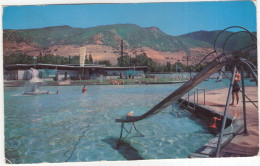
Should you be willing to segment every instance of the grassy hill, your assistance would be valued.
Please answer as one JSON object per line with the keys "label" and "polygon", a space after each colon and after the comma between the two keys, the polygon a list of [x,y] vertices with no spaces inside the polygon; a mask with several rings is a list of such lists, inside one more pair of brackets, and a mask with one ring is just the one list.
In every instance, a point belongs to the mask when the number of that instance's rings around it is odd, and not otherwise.
{"label": "grassy hill", "polygon": [[[219,36],[216,42],[217,49],[218,48],[223,48],[224,43],[227,38],[231,35],[232,35],[228,40],[227,39],[226,46],[227,50],[237,50],[249,45],[253,44],[253,41],[251,37],[248,33],[242,32],[234,35],[231,34],[234,34],[234,32],[225,31]],[[221,31],[197,31],[199,32],[195,32],[186,34],[179,36],[188,39],[194,40],[198,40],[214,45],[215,39],[219,33]],[[257,33],[253,32],[254,35],[257,35],[255,34]]]}
{"label": "grassy hill", "polygon": [[[87,28],[74,28],[66,25],[62,26],[49,27],[36,29],[16,30],[3,30],[4,48],[4,56],[8,56],[13,54],[17,54],[33,56],[39,56],[40,52],[44,55],[47,54],[58,55],[63,57],[78,56],[80,51],[80,47],[85,46],[87,51],[87,55],[91,54],[95,61],[109,60],[113,64],[117,64],[117,58],[121,56],[120,51],[121,40],[124,39],[124,53],[130,56],[134,57],[145,52],[148,57],[161,64],[165,64],[169,62],[172,64],[179,62],[185,64],[187,55],[191,57],[190,62],[195,64],[201,56],[203,56],[213,51],[214,40],[220,31],[200,31],[177,36],[172,36],[165,33],[156,27],[143,28],[134,24],[117,24],[113,25],[110,25]],[[245,33],[240,33],[233,36],[228,40],[226,50],[233,51],[252,44],[252,41],[249,35]],[[217,45],[218,49],[222,49],[225,39],[233,33],[227,31],[222,34],[218,40]]]}
{"label": "grassy hill", "polygon": [[160,51],[165,51],[176,52],[184,49],[182,48],[205,47],[211,47],[210,44],[202,40],[184,38],[180,36],[178,37],[171,36],[163,32],[156,27],[144,28],[138,26],[133,24],[118,24],[114,25],[100,26],[88,28],[74,28],[67,26],[63,26],[49,27],[37,29],[17,30],[4,30],[4,40],[19,42],[33,43],[39,46],[43,49],[45,49],[53,45],[62,45],[73,44],[77,45],[94,44],[99,43],[102,45],[110,46],[115,48],[120,46],[121,39],[125,40],[124,41],[124,47],[132,49],[144,47],[148,47],[155,50]]}

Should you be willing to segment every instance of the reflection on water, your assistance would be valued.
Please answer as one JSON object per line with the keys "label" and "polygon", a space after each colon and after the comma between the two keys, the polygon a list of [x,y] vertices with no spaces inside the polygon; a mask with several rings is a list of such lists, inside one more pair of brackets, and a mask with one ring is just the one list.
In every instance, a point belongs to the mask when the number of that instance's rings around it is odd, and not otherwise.
{"label": "reflection on water", "polygon": [[[121,124],[115,122],[115,119],[120,117],[134,110],[134,116],[143,114],[182,84],[171,84],[169,85],[154,85],[94,86],[88,86],[88,93],[81,93],[82,86],[44,87],[40,87],[44,90],[51,91],[50,95],[28,96],[23,96],[24,88],[9,88],[5,87],[4,101],[5,115],[5,152],[6,158],[10,159],[13,163],[30,163],[53,162],[97,161],[108,160],[151,159],[185,158],[199,148],[206,142],[214,136],[207,131],[207,123],[186,113],[180,113],[179,118],[170,114],[172,108],[168,108],[164,111],[147,119],[140,121],[135,124],[138,130],[144,134],[144,137],[134,137],[124,140],[125,143],[122,149],[115,149],[116,138],[119,138]],[[229,86],[228,82],[223,81],[216,86],[214,81],[208,81],[202,83],[201,87],[219,87]],[[59,89],[60,95],[54,94]]]}

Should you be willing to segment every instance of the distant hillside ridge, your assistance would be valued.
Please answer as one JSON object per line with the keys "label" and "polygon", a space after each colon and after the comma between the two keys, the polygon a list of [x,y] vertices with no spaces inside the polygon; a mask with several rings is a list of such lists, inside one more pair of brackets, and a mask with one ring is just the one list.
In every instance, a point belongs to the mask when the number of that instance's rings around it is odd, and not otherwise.
{"label": "distant hillside ridge", "polygon": [[[227,42],[226,41],[227,49],[228,50],[237,50],[247,46],[254,43],[249,33],[245,32],[240,32],[234,35],[231,34],[237,33],[236,32],[224,31],[225,32],[221,33],[216,42],[216,47],[219,48],[223,48],[224,43],[226,39],[228,39]],[[212,45],[214,45],[215,40],[217,36],[221,31],[219,30],[215,31],[199,31],[186,34],[178,36],[188,39],[202,41],[208,43]],[[256,36],[256,32],[250,32],[252,33]],[[233,35],[229,38],[229,39],[227,38],[231,35]]]}
{"label": "distant hillside ridge", "polygon": [[[32,56],[37,56],[41,53],[42,55],[49,54],[56,56],[62,56],[66,57],[71,56],[78,56],[80,51],[80,47],[86,47],[86,55],[89,57],[90,53],[95,61],[108,60],[113,64],[117,64],[117,59],[121,54],[121,40],[123,40],[124,55],[128,55],[134,57],[145,52],[147,56],[159,63],[165,63],[169,62],[172,64],[179,62],[185,64],[188,56],[192,56],[189,59],[190,63],[197,63],[201,57],[213,51],[213,44],[216,37],[220,31],[202,31],[194,32],[178,36],[172,36],[165,33],[157,27],[146,27],[144,28],[134,24],[117,24],[113,25],[106,25],[87,28],[74,28],[66,25],[41,28],[36,29],[14,30],[3,30],[3,49],[4,57],[13,54],[24,54]],[[227,49],[232,49],[239,48],[251,42],[244,32],[243,34],[234,36],[228,43]],[[224,39],[234,32],[225,32],[220,38]],[[217,43],[217,47],[221,48],[223,44],[223,40]]]}
{"label": "distant hillside ridge", "polygon": [[141,28],[140,26],[133,24],[118,24],[114,25],[99,26],[88,28],[73,28],[69,26],[60,26],[41,28],[37,29],[15,30],[4,30],[3,36],[4,40],[18,42],[16,43],[24,42],[28,44],[34,44],[38,46],[43,49],[49,48],[54,45],[67,45],[72,44],[79,45],[92,44],[96,44],[108,46],[115,48],[119,47],[121,39],[123,39],[125,47],[132,49],[144,47],[148,47],[155,50],[160,51],[166,51],[175,52],[179,51],[183,49],[183,47],[189,48],[198,47],[210,47],[209,43],[198,40],[188,40],[184,38],[180,37],[175,37],[162,32],[158,27]]}

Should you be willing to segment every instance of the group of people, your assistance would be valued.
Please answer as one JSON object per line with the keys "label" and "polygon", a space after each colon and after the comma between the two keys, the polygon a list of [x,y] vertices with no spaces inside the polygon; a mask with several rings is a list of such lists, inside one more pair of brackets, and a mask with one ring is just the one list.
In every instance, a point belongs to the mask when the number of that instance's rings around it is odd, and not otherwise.
{"label": "group of people", "polygon": [[112,83],[110,84],[117,85],[124,85],[124,81],[122,80],[115,80],[113,78],[110,82]]}

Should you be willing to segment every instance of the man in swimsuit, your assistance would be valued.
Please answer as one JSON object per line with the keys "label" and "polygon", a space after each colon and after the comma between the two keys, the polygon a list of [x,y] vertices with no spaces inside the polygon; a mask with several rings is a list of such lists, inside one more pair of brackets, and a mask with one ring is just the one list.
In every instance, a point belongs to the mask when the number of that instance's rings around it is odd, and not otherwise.
{"label": "man in swimsuit", "polygon": [[[240,89],[239,83],[241,78],[240,74],[239,74],[238,70],[236,70],[234,84],[233,83],[232,97],[232,101],[230,105],[235,106],[239,106],[238,105],[239,101],[239,97],[238,93]],[[235,97],[236,95],[237,104],[235,105],[234,104]]]}

